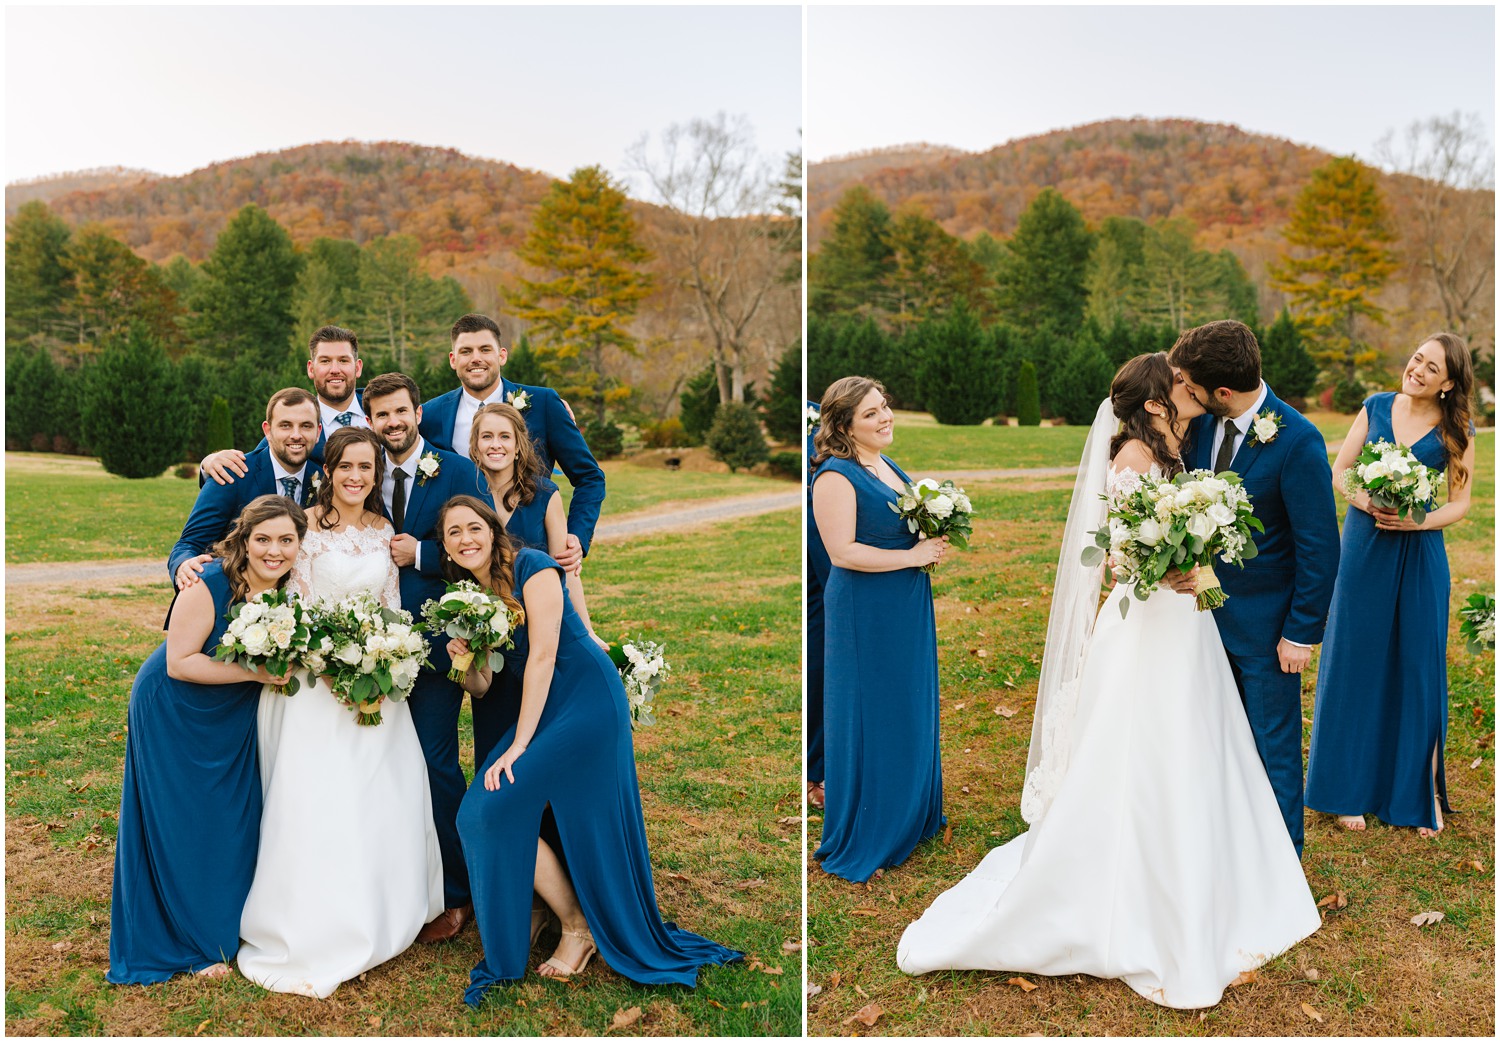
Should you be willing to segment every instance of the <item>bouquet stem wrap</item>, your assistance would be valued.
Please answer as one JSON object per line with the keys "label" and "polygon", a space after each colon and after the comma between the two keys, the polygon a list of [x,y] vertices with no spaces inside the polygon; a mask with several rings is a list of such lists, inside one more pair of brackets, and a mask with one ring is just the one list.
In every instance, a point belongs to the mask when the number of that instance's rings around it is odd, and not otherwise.
{"label": "bouquet stem wrap", "polygon": [[1196,599],[1195,597],[1196,610],[1200,611],[1216,609],[1224,604],[1228,598],[1211,564],[1199,566],[1198,576],[1195,585]]}

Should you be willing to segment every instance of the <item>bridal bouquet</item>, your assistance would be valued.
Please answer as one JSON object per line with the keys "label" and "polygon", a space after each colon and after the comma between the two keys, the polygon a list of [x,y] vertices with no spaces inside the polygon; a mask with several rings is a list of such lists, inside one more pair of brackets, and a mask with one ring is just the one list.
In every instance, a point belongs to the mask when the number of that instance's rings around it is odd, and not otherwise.
{"label": "bridal bouquet", "polygon": [[1364,445],[1354,465],[1343,473],[1344,492],[1351,499],[1361,491],[1368,492],[1373,506],[1398,510],[1398,516],[1404,518],[1409,514],[1415,523],[1420,524],[1425,520],[1428,506],[1446,476],[1419,462],[1408,448],[1383,440]]}
{"label": "bridal bouquet", "polygon": [[664,657],[664,646],[655,642],[638,640],[630,643],[610,644],[608,653],[621,675],[631,713],[632,726],[654,726],[653,698],[672,669]]}
{"label": "bridal bouquet", "polygon": [[454,657],[447,678],[460,685],[477,655],[485,654],[490,668],[497,674],[504,666],[503,650],[514,647],[513,632],[524,620],[524,614],[507,608],[499,597],[488,594],[474,581],[465,580],[445,586],[447,590],[440,598],[426,602],[422,609],[423,621],[416,628],[435,635],[440,633],[469,642],[470,653]]}
{"label": "bridal bouquet", "polygon": [[1495,601],[1493,596],[1480,593],[1469,595],[1464,607],[1460,608],[1459,615],[1464,619],[1459,628],[1460,634],[1466,638],[1468,650],[1475,654],[1495,648]]}
{"label": "bridal bouquet", "polygon": [[[299,667],[308,652],[312,635],[311,612],[296,597],[282,589],[267,590],[246,601],[232,605],[226,614],[230,622],[214,653],[216,660],[238,662],[251,671],[263,666],[271,675],[282,675]],[[285,685],[273,685],[274,693],[290,696],[299,691],[299,680],[294,674]]]}
{"label": "bridal bouquet", "polygon": [[374,597],[364,592],[335,602],[321,602],[313,608],[315,646],[306,663],[313,672],[329,677],[334,698],[355,711],[359,725],[377,725],[381,722],[380,705],[383,698],[401,702],[410,693],[421,667],[428,664],[426,640],[412,627],[410,613],[383,607]]}
{"label": "bridal bouquet", "polygon": [[[1083,565],[1096,566],[1109,554],[1117,580],[1135,584],[1134,597],[1143,601],[1158,587],[1168,570],[1174,566],[1184,571],[1199,566],[1196,601],[1198,611],[1220,607],[1228,599],[1212,569],[1213,558],[1238,565],[1258,554],[1251,531],[1264,531],[1236,474],[1199,470],[1180,474],[1171,479],[1132,474],[1105,497],[1108,506],[1106,526],[1093,533],[1095,545],[1083,549]],[[1129,599],[1121,599],[1121,615],[1128,613]]]}
{"label": "bridal bouquet", "polygon": [[[967,495],[949,479],[940,483],[930,479],[922,479],[913,484],[909,484],[890,508],[905,520],[910,533],[920,533],[928,538],[948,537],[950,544],[961,549],[967,549],[969,537],[972,533],[973,506]],[[921,569],[929,574],[935,571],[935,564],[928,564]]]}

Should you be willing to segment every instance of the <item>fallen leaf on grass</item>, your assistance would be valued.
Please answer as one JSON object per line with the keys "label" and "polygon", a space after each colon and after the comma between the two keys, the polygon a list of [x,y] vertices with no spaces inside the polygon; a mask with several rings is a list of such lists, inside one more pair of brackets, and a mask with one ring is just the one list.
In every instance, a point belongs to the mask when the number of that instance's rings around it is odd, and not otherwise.
{"label": "fallen leaf on grass", "polygon": [[850,915],[865,916],[875,916],[879,914],[874,907],[868,906],[861,906],[855,908],[850,911]]}
{"label": "fallen leaf on grass", "polygon": [[1304,971],[1305,978],[1312,981],[1316,981],[1320,979],[1320,974],[1317,968],[1313,967],[1307,967]]}
{"label": "fallen leaf on grass", "polygon": [[194,1036],[200,1036],[212,1021],[210,1019],[206,1019],[197,1026],[194,1032]]}
{"label": "fallen leaf on grass", "polygon": [[968,786],[962,786],[960,791],[964,794],[969,794],[970,790]]}
{"label": "fallen leaf on grass", "polygon": [[1039,986],[1030,981],[1020,977],[1014,977],[1007,980],[1005,983],[1019,987],[1025,992],[1029,992],[1038,988]]}
{"label": "fallen leaf on grass", "polygon": [[633,1006],[629,1008],[616,1011],[609,1026],[606,1030],[612,1030],[632,1026],[642,1018],[643,1012],[640,1006]]}
{"label": "fallen leaf on grass", "polygon": [[953,832],[953,826],[949,825],[945,827],[942,841],[944,845],[951,845]]}
{"label": "fallen leaf on grass", "polygon": [[739,890],[746,890],[755,889],[766,885],[765,879],[753,879],[739,882],[735,884],[735,888]]}
{"label": "fallen leaf on grass", "polygon": [[1478,768],[1482,762],[1482,758],[1477,758],[1473,760],[1469,766],[1469,769],[1473,770]]}
{"label": "fallen leaf on grass", "polygon": [[1324,1021],[1324,1016],[1308,1003],[1304,1002],[1300,1004],[1302,1012],[1310,1019],[1319,1023]]}
{"label": "fallen leaf on grass", "polygon": [[1436,923],[1445,918],[1445,914],[1440,911],[1436,911],[1429,910],[1420,913],[1410,919],[1411,923],[1419,927],[1425,926]]}
{"label": "fallen leaf on grass", "polygon": [[1254,983],[1258,978],[1258,970],[1249,970],[1240,973],[1228,986],[1233,988],[1248,984]]}
{"label": "fallen leaf on grass", "polygon": [[71,942],[67,941],[62,941],[53,944],[52,949],[59,952],[69,950],[72,946]]}
{"label": "fallen leaf on grass", "polygon": [[379,1016],[372,1016],[367,1018],[367,1022],[371,1028],[380,1028],[383,1022],[383,1018]]}
{"label": "fallen leaf on grass", "polygon": [[691,827],[699,829],[704,829],[708,828],[707,824],[698,819],[690,817],[682,817],[683,823]]}
{"label": "fallen leaf on grass", "polygon": [[1483,872],[1485,871],[1483,864],[1476,860],[1469,860],[1460,863],[1460,868],[1466,871]]}
{"label": "fallen leaf on grass", "polygon": [[802,944],[799,940],[789,939],[783,943],[782,948],[783,952],[794,953],[802,950]]}
{"label": "fallen leaf on grass", "polygon": [[769,1000],[761,1000],[757,1002],[749,1000],[742,1002],[740,1008],[745,1009],[749,1009],[768,1005]]}
{"label": "fallen leaf on grass", "polygon": [[777,819],[777,824],[785,826],[800,826],[805,818],[798,816],[789,816],[783,817]]}
{"label": "fallen leaf on grass", "polygon": [[842,978],[841,971],[834,971],[830,976],[828,983],[829,990],[835,988],[841,983]]}
{"label": "fallen leaf on grass", "polygon": [[993,713],[1004,718],[1010,718],[1016,714],[1016,710],[1005,706],[997,706]]}
{"label": "fallen leaf on grass", "polygon": [[856,983],[853,988],[859,996],[863,998],[870,999],[869,995],[860,985]]}
{"label": "fallen leaf on grass", "polygon": [[1348,903],[1347,895],[1342,891],[1337,891],[1334,893],[1326,896],[1317,902],[1317,907],[1321,908],[1330,907],[1335,910],[1339,910],[1347,907]]}
{"label": "fallen leaf on grass", "polygon": [[958,703],[953,707],[955,711],[961,710],[966,708],[967,703]]}
{"label": "fallen leaf on grass", "polygon": [[878,1004],[872,1002],[841,1022],[844,1027],[856,1022],[868,1027],[873,1027],[884,1012]]}
{"label": "fallen leaf on grass", "polygon": [[805,992],[806,996],[810,998],[820,994],[823,990],[821,986],[809,982],[806,987]]}
{"label": "fallen leaf on grass", "polygon": [[707,1000],[709,1005],[721,1010],[727,1009],[724,1005],[716,1000],[711,999]]}
{"label": "fallen leaf on grass", "polygon": [[694,881],[690,877],[684,874],[675,872],[662,873],[666,878],[688,883],[692,883]]}

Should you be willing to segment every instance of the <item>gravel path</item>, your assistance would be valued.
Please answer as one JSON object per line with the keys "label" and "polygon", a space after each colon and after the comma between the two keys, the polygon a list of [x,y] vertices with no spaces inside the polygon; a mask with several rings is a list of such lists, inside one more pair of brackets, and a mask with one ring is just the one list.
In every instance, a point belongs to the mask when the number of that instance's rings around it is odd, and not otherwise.
{"label": "gravel path", "polygon": [[[595,542],[606,542],[726,520],[748,517],[799,506],[803,500],[799,488],[782,492],[713,500],[702,505],[654,514],[630,514],[600,521],[596,529]],[[5,567],[5,587],[61,585],[92,583],[111,585],[149,581],[167,582],[165,560],[140,559],[12,564]]]}

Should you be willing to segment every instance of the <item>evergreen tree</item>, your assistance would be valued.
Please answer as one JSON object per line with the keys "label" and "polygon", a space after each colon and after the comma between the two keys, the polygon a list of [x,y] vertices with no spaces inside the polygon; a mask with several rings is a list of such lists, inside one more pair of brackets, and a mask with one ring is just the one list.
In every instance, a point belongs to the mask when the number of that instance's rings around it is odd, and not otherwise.
{"label": "evergreen tree", "polygon": [[720,402],[720,393],[715,365],[711,363],[688,381],[680,395],[680,418],[685,432],[692,444],[702,444],[714,421]]}
{"label": "evergreen tree", "polygon": [[1016,412],[1020,426],[1039,426],[1041,418],[1040,413],[1040,398],[1035,365],[1029,360],[1023,360],[1020,365],[1016,385]]}
{"label": "evergreen tree", "polygon": [[607,402],[629,395],[607,371],[605,351],[609,347],[633,356],[639,351],[628,326],[640,303],[652,290],[652,278],[638,267],[651,258],[650,252],[636,241],[637,229],[626,195],[600,166],[588,166],[575,170],[568,181],[554,181],[536,211],[530,231],[518,254],[526,263],[548,274],[541,280],[520,279],[515,301],[516,314],[530,322],[539,342],[539,352],[561,394],[589,402],[597,421],[604,422]]}
{"label": "evergreen tree", "polygon": [[1253,327],[1259,324],[1259,293],[1240,260],[1233,252],[1222,248],[1215,256],[1215,289],[1222,301],[1221,316],[1236,319]]}
{"label": "evergreen tree", "polygon": [[807,394],[811,400],[818,401],[828,386],[838,379],[850,373],[850,363],[842,354],[841,335],[845,319],[825,317],[809,312],[807,319],[807,342],[806,355],[807,377]]}
{"label": "evergreen tree", "polygon": [[292,299],[292,312],[296,331],[308,334],[324,325],[338,325],[357,329],[365,313],[361,303],[361,249],[355,241],[319,237],[308,246]]}
{"label": "evergreen tree", "polygon": [[750,405],[736,402],[726,402],[719,406],[712,425],[706,437],[706,444],[712,456],[728,465],[732,473],[742,468],[747,469],[769,458],[769,451],[754,409]]}
{"label": "evergreen tree", "polygon": [[886,279],[886,292],[882,295],[897,324],[911,324],[931,315],[943,313],[960,303],[982,313],[990,309],[986,294],[990,280],[982,267],[971,258],[958,239],[948,233],[934,220],[914,208],[904,208],[895,218],[889,229],[889,241],[892,251],[892,265]]}
{"label": "evergreen tree", "polygon": [[523,334],[519,339],[514,350],[509,353],[505,368],[505,378],[515,383],[538,386],[548,386],[548,377],[536,352],[532,347],[528,336]]}
{"label": "evergreen tree", "polygon": [[[196,316],[190,327],[201,351],[233,367],[246,362],[252,370],[281,369],[285,366],[289,348],[295,342],[296,322],[290,309],[301,265],[289,234],[262,209],[252,204],[240,209],[220,234],[212,254],[200,267],[205,278],[193,302]],[[231,413],[242,417],[246,414],[231,400]]]}
{"label": "evergreen tree", "polygon": [[233,447],[233,440],[228,401],[224,397],[215,395],[208,414],[206,452],[213,452]]}
{"label": "evergreen tree", "polygon": [[1141,284],[1136,295],[1138,313],[1145,319],[1159,321],[1179,329],[1184,329],[1221,316],[1222,301],[1215,292],[1219,266],[1214,256],[1194,247],[1195,227],[1189,219],[1179,217],[1158,220],[1147,228],[1142,244]]}
{"label": "evergreen tree", "polygon": [[1075,338],[1063,347],[1056,362],[1051,384],[1051,413],[1065,419],[1069,424],[1084,425],[1092,423],[1101,401],[1108,395],[1114,372],[1103,346],[1104,336],[1096,323],[1087,322]]}
{"label": "evergreen tree", "polygon": [[362,340],[383,351],[382,361],[396,371],[409,372],[416,358],[426,358],[422,344],[445,343],[454,316],[472,309],[466,295],[460,290],[456,300],[453,291],[457,284],[450,278],[435,280],[421,268],[421,243],[412,235],[392,235],[371,240],[360,250],[358,284],[359,324]]}
{"label": "evergreen tree", "polygon": [[809,265],[810,287],[809,312],[823,316],[836,314],[863,315],[885,309],[884,291],[894,267],[893,250],[889,240],[892,217],[888,207],[862,185],[855,185],[843,194],[833,211],[831,228]]}
{"label": "evergreen tree", "polygon": [[804,401],[801,392],[802,343],[799,339],[788,345],[771,374],[771,379],[764,402],[764,425],[773,438],[782,443],[798,444],[803,434]]}
{"label": "evergreen tree", "polygon": [[1351,157],[1338,157],[1314,171],[1310,182],[1299,195],[1283,234],[1290,250],[1272,270],[1272,283],[1290,296],[1292,314],[1306,337],[1313,357],[1327,366],[1342,371],[1345,382],[1355,382],[1358,367],[1379,357],[1361,336],[1364,322],[1384,323],[1384,311],[1374,297],[1398,266],[1396,256],[1387,246],[1394,240],[1374,172]]}
{"label": "evergreen tree", "polygon": [[1103,337],[1102,346],[1111,368],[1117,370],[1137,352],[1130,327],[1123,318],[1118,318],[1110,324]]}
{"label": "evergreen tree", "polygon": [[68,226],[41,201],[32,201],[22,205],[7,226],[5,253],[5,283],[6,339],[10,341],[57,332],[69,293],[68,274],[62,260],[72,235]]}
{"label": "evergreen tree", "polygon": [[95,448],[106,471],[127,478],[155,477],[182,459],[188,434],[176,420],[189,410],[188,394],[180,383],[176,369],[160,345],[152,340],[142,325],[135,324],[126,336],[110,340],[88,368],[83,382],[78,423],[88,442]]}
{"label": "evergreen tree", "polygon": [[920,355],[915,361],[918,388],[924,404],[940,424],[974,425],[995,414],[1001,402],[1001,384],[999,368],[989,338],[972,312],[960,304],[945,319],[929,321],[922,326]]}
{"label": "evergreen tree", "polygon": [[1264,379],[1282,398],[1304,398],[1312,391],[1317,379],[1318,367],[1306,350],[1301,336],[1287,309],[1283,309],[1275,321],[1260,340],[1262,351],[1262,366]]}
{"label": "evergreen tree", "polygon": [[5,403],[5,430],[7,445],[19,450],[51,450],[53,434],[59,433],[59,425],[72,416],[58,411],[59,399],[60,371],[47,347],[13,349],[8,354],[6,368]]}
{"label": "evergreen tree", "polygon": [[1070,336],[1082,321],[1087,298],[1086,277],[1094,238],[1085,225],[1082,213],[1053,188],[1044,188],[1021,215],[1016,232],[1006,244],[1006,253],[997,278],[996,301],[1003,317],[1019,327],[1033,329],[1048,327]]}
{"label": "evergreen tree", "polygon": [[159,271],[102,228],[94,224],[83,228],[71,238],[59,259],[68,281],[64,309],[68,334],[75,343],[96,345],[103,340],[121,338],[133,324],[142,324],[148,335],[170,348],[177,347],[179,331],[176,321],[178,302]]}
{"label": "evergreen tree", "polygon": [[1139,320],[1139,299],[1144,278],[1144,246],[1147,230],[1146,223],[1136,218],[1111,215],[1101,222],[1085,281],[1088,294],[1087,314],[1101,324],[1133,323]]}

